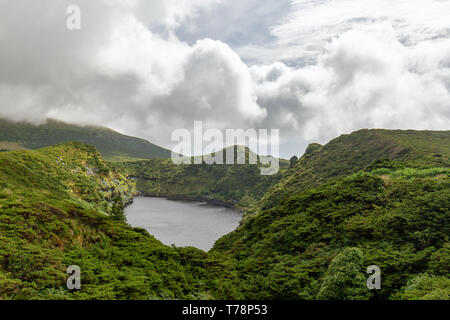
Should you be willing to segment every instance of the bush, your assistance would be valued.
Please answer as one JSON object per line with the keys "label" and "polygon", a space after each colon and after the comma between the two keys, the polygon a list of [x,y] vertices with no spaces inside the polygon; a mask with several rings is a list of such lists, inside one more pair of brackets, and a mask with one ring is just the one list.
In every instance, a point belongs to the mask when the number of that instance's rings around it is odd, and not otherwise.
{"label": "bush", "polygon": [[323,278],[322,283],[317,298],[321,300],[367,300],[370,294],[366,285],[366,280],[363,271],[363,254],[361,250],[357,248],[346,248],[332,260],[327,272]]}
{"label": "bush", "polygon": [[111,212],[111,216],[114,220],[122,222],[126,222],[126,218],[125,214],[124,205],[120,196],[118,196],[114,198],[112,207]]}
{"label": "bush", "polygon": [[442,277],[425,274],[421,274],[411,279],[401,293],[394,296],[393,299],[410,300],[450,300],[450,279],[446,277]]}

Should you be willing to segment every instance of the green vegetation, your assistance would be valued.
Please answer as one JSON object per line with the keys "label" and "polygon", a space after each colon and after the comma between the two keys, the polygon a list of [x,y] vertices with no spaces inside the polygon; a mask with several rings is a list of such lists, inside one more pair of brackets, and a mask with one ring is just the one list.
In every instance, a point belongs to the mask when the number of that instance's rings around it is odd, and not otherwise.
{"label": "green vegetation", "polygon": [[21,150],[25,150],[27,149],[17,143],[12,142],[0,141],[0,152],[13,151]]}
{"label": "green vegetation", "polygon": [[292,194],[308,188],[315,187],[333,179],[378,166],[386,168],[386,164],[419,169],[430,168],[450,168],[450,131],[443,131],[439,132],[427,131],[360,130],[349,135],[343,135],[333,140],[324,146],[317,144],[311,144],[298,162],[293,170],[288,171],[286,176],[265,195],[261,202],[261,207],[266,209],[275,206],[280,200]]}
{"label": "green vegetation", "polygon": [[[215,201],[220,204],[248,209],[254,207],[257,202],[271,186],[279,182],[283,174],[289,165],[287,160],[280,159],[280,170],[278,174],[263,177],[260,172],[260,164],[250,165],[210,165],[206,164],[176,165],[169,159],[165,160],[156,159],[154,160],[130,161],[113,164],[122,171],[127,173],[136,180],[138,190],[144,194],[156,196],[164,196],[178,198],[198,199],[206,201]],[[248,164],[249,152],[246,148],[245,155]],[[223,151],[224,160],[227,152]]]}
{"label": "green vegetation", "polygon": [[[239,296],[252,299],[314,299],[319,298],[344,299],[390,299],[418,299],[431,296],[447,297],[449,291],[444,280],[450,276],[449,251],[450,219],[450,132],[431,132],[368,130],[363,130],[337,138],[326,145],[312,144],[291,170],[285,171],[279,182],[271,187],[258,203],[261,209],[253,213],[241,227],[219,240],[210,252],[210,256],[224,257],[233,265],[240,279]],[[357,286],[342,275],[335,277],[339,272],[332,263],[342,260],[339,255],[345,249],[350,247],[360,250],[352,270],[362,272],[361,266],[378,265],[382,271],[382,290],[362,294],[361,287]],[[437,277],[420,286],[420,292],[407,285],[422,274]]]}
{"label": "green vegetation", "polygon": [[[66,143],[33,151],[26,150],[0,153],[0,299],[390,299],[450,299],[450,132],[362,130],[338,138],[325,145],[311,144],[301,158],[282,162],[282,170],[275,176],[260,176],[259,165],[174,165],[168,158],[105,163],[96,148],[80,143]],[[166,247],[144,230],[127,226],[123,214],[123,206],[139,193],[209,200],[246,209],[245,219],[239,228],[218,240],[209,253],[193,248]],[[79,265],[82,271],[82,290],[71,293],[65,287],[68,265]],[[366,287],[366,267],[377,264],[381,270],[381,290],[369,291]]]}
{"label": "green vegetation", "polygon": [[317,298],[321,300],[363,300],[367,298],[369,293],[365,284],[365,276],[363,272],[364,268],[363,263],[363,254],[361,250],[357,248],[346,248],[333,259],[326,273],[323,278],[321,286],[318,293]]}
{"label": "green vegetation", "polygon": [[126,222],[126,218],[125,214],[124,205],[122,200],[120,196],[116,196],[113,201],[113,202],[111,210],[111,217],[115,220],[122,222]]}
{"label": "green vegetation", "polygon": [[107,160],[114,161],[121,161],[131,159],[139,159],[170,158],[171,154],[169,150],[162,148],[142,139],[126,136],[107,128],[91,126],[80,126],[68,124],[53,120],[48,120],[46,124],[38,125],[37,126],[29,123],[17,123],[0,119],[0,149],[6,150],[37,149],[65,142],[76,141],[95,146],[103,157]]}
{"label": "green vegetation", "polygon": [[[23,151],[0,153],[0,299],[195,299],[208,297],[215,273],[226,274],[221,263],[206,259],[206,254],[200,250],[192,248],[174,248],[163,245],[144,230],[132,228],[115,218],[122,209],[122,200],[129,201],[136,192],[134,183],[121,173],[111,169],[105,165],[95,148],[77,143],[69,143],[34,151]],[[66,289],[66,270],[69,265],[78,265],[82,271],[82,290],[71,293]],[[113,199],[115,204],[112,208],[110,204]]]}
{"label": "green vegetation", "polygon": [[395,177],[403,176],[404,177],[411,178],[428,177],[440,175],[446,175],[450,174],[450,168],[431,168],[423,169],[405,168],[397,170],[393,170],[386,168],[381,168],[370,171],[375,174],[382,175],[389,175]]}
{"label": "green vegetation", "polygon": [[428,275],[429,274],[423,274],[415,277],[410,280],[405,288],[401,292],[394,296],[395,299],[402,300],[450,300],[450,280],[448,277]]}
{"label": "green vegetation", "polygon": [[[378,265],[382,271],[382,290],[369,294],[368,298],[391,298],[405,286],[409,280],[423,273],[448,277],[450,270],[448,266],[449,254],[448,250],[450,230],[450,180],[449,175],[411,179],[403,177],[384,179],[373,174],[361,172],[296,194],[271,209],[266,210],[250,218],[244,225],[218,241],[210,254],[230,258],[241,280],[240,292],[244,297],[254,299],[312,299],[316,297],[341,298],[361,298],[361,291],[352,284],[341,292],[335,291],[333,296],[331,288],[339,287],[340,283],[333,280],[333,267],[328,266],[344,247],[355,247],[362,251],[363,266]],[[352,267],[355,273],[358,268]]]}

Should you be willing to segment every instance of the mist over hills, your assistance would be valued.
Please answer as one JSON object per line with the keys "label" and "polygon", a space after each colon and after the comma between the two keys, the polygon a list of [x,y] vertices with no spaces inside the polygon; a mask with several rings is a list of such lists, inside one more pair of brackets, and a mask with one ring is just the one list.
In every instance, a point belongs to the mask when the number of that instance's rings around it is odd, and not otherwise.
{"label": "mist over hills", "polygon": [[[139,303],[150,317],[161,312],[169,319],[283,317],[280,312],[302,315],[308,304],[314,314],[324,311],[360,316],[382,312],[387,300],[450,300],[450,0],[275,0],[75,0],[0,0],[0,305],[9,300],[170,300],[163,303]],[[376,303],[340,303],[335,300],[371,300]],[[397,302],[402,314],[415,308]],[[9,303],[14,314],[27,309]],[[332,300],[327,303],[304,303],[300,300]],[[105,308],[122,306],[114,301]],[[437,313],[434,306],[423,311]],[[285,300],[277,307],[273,300]],[[354,307],[366,309],[360,314]]]}
{"label": "mist over hills", "polygon": [[6,120],[0,119],[0,149],[7,150],[30,149],[37,149],[64,142],[75,141],[95,146],[101,154],[107,160],[122,160],[128,158],[143,159],[166,158],[170,158],[171,151],[153,144],[143,139],[124,135],[106,127],[94,126],[80,126],[66,123],[54,120],[48,120],[46,124],[39,125],[23,122],[13,122]]}

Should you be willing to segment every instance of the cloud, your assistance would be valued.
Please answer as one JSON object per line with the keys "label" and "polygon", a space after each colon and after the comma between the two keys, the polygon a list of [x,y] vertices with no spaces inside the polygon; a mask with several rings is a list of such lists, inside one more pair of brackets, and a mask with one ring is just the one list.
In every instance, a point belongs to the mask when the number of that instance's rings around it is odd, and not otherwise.
{"label": "cloud", "polygon": [[[353,30],[344,33],[332,41],[325,54],[318,57],[318,64],[300,68],[289,68],[278,63],[269,68],[265,66],[252,68],[254,78],[258,83],[258,103],[268,111],[267,126],[276,125],[287,129],[290,135],[298,134],[305,140],[325,142],[336,135],[363,128],[437,129],[446,130],[450,121],[450,101],[449,82],[450,42],[447,38],[436,41],[422,42],[420,46],[406,46],[398,40],[392,28],[388,24],[363,31]],[[275,78],[270,74],[277,74]]]}
{"label": "cloud", "polygon": [[271,46],[275,48],[283,48],[285,52],[277,57],[284,60],[297,59],[301,56],[306,61],[315,62],[318,55],[323,54],[326,44],[336,37],[350,30],[370,28],[374,25],[387,23],[392,26],[396,37],[402,43],[406,45],[415,45],[423,41],[449,37],[450,21],[445,13],[450,11],[450,4],[448,0],[361,0],[356,2],[352,0],[293,0],[291,13],[280,23],[272,28],[272,33],[277,39]]}
{"label": "cloud", "polygon": [[168,28],[172,30],[177,28],[187,19],[192,19],[201,14],[207,12],[218,5],[228,1],[226,0],[156,0],[148,0],[144,1],[140,0],[133,0],[129,1],[123,1],[131,7],[136,17],[145,24],[150,27],[158,27]]}
{"label": "cloud", "polygon": [[[46,11],[51,14],[38,15],[24,24],[20,12],[38,12],[39,5],[23,0],[14,4],[1,2],[5,19],[1,23],[11,31],[0,39],[2,44],[15,43],[1,52],[0,95],[1,108],[0,115],[15,120],[30,120],[41,122],[50,117],[72,122],[105,124],[132,134],[140,135],[165,145],[170,143],[170,132],[181,126],[192,126],[194,120],[202,119],[211,126],[230,127],[237,125],[247,126],[265,117],[265,111],[257,105],[248,68],[228,46],[220,41],[202,40],[191,46],[170,35],[167,39],[151,31],[135,13],[141,2],[112,4],[105,1],[92,6],[90,1],[79,1],[82,11],[82,28],[80,32],[68,31],[65,27],[65,10],[70,1],[46,2]],[[183,15],[177,10],[167,21],[169,27]],[[171,11],[172,2],[168,2],[166,10]]]}
{"label": "cloud", "polygon": [[281,19],[290,12],[290,0],[247,0],[243,1],[235,0],[223,0],[205,10],[200,11],[199,14],[188,17],[188,23],[182,25],[176,31],[177,36],[181,39],[191,44],[196,43],[197,39],[210,38],[222,41],[230,45],[235,50],[250,44],[259,45],[264,45],[274,39],[270,31],[272,26],[278,24]]}
{"label": "cloud", "polygon": [[[314,141],[325,142],[339,134],[368,127],[427,129],[448,129],[450,114],[450,26],[445,13],[449,2],[384,1],[382,7],[374,1],[362,0],[365,7],[353,5],[347,0],[325,1],[260,2],[227,0],[219,1],[69,0],[14,1],[0,0],[0,116],[15,120],[44,121],[49,117],[76,123],[106,125],[130,135],[136,135],[171,148],[170,133],[177,128],[192,129],[194,120],[202,120],[208,128],[276,128],[281,130],[281,149],[283,157],[302,153],[307,143]],[[80,5],[82,12],[82,30],[69,32],[66,27],[66,7],[72,4]]]}

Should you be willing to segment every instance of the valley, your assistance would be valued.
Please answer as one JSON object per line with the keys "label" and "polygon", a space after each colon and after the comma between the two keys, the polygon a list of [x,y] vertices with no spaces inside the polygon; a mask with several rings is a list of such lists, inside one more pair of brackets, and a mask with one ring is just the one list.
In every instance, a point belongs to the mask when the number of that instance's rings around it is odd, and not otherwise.
{"label": "valley", "polygon": [[[273,176],[260,176],[257,165],[174,165],[168,158],[116,158],[113,151],[99,152],[101,147],[66,141],[42,148],[0,134],[0,141],[30,149],[0,152],[0,299],[7,299],[336,299],[448,299],[450,292],[450,131],[361,130],[335,139],[326,145],[312,144],[291,168],[286,160],[279,173]],[[192,247],[175,247],[165,245],[146,230],[111,218],[111,204],[118,196],[124,204],[141,195],[216,201],[243,210],[243,220],[235,230],[221,237],[208,252]],[[365,268],[370,265],[380,266],[383,286],[380,291],[369,291],[365,286]],[[65,286],[68,265],[78,265],[82,271],[82,291],[69,292]],[[40,135],[33,134],[33,139],[46,141],[49,130]],[[336,270],[345,270],[346,277],[335,278]]]}

